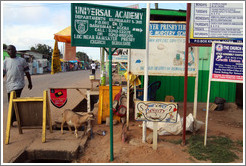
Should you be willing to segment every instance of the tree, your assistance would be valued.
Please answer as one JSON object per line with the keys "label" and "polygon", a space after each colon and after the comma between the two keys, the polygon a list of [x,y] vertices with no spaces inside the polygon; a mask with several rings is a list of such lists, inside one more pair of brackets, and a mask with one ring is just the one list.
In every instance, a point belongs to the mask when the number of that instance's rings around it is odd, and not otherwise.
{"label": "tree", "polygon": [[36,51],[42,54],[43,54],[47,55],[52,56],[53,49],[49,46],[45,44],[36,44],[34,48],[33,46],[29,49],[32,51]]}
{"label": "tree", "polygon": [[[35,47],[33,46],[29,49],[32,51],[36,51],[42,54],[50,56],[48,58],[49,62],[50,61],[52,56],[53,50],[51,47],[45,44],[36,44]],[[63,54],[62,56],[60,49],[58,47],[60,58],[62,58]]]}
{"label": "tree", "polygon": [[3,49],[7,49],[7,45],[5,44],[3,44]]}
{"label": "tree", "polygon": [[86,53],[82,52],[81,53],[80,51],[76,53],[76,57],[81,61],[88,62],[90,61],[89,57]]}

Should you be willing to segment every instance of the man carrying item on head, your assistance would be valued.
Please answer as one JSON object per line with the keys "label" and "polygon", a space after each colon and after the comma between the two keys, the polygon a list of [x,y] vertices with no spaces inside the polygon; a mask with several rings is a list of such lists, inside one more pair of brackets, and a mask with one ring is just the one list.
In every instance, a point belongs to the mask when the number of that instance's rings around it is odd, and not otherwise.
{"label": "man carrying item on head", "polygon": [[[16,55],[16,50],[15,46],[11,45],[10,44],[7,48],[7,52],[10,56],[10,58],[5,59],[3,63],[3,78],[6,74],[6,87],[8,95],[8,100],[9,102],[11,90],[16,92],[16,97],[20,97],[21,95],[21,93],[25,85],[24,74],[25,74],[28,80],[28,87],[31,91],[32,87],[32,83],[31,78],[29,71],[29,67],[27,63],[24,58],[18,57]],[[13,122],[16,121],[16,117],[15,112],[16,111],[12,110],[11,124],[13,127]]]}

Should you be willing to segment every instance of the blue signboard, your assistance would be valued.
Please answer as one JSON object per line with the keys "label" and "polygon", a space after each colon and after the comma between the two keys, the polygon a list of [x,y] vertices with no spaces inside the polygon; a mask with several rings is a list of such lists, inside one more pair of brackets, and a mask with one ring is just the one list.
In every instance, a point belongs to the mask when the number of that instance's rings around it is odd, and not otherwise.
{"label": "blue signboard", "polygon": [[165,37],[163,36],[174,37],[185,37],[186,35],[186,24],[170,23],[151,23],[150,26],[150,36],[160,36]]}
{"label": "blue signboard", "polygon": [[225,43],[216,42],[213,46],[213,59],[212,78],[210,79],[214,80],[230,82],[243,82],[243,45],[241,44]]}

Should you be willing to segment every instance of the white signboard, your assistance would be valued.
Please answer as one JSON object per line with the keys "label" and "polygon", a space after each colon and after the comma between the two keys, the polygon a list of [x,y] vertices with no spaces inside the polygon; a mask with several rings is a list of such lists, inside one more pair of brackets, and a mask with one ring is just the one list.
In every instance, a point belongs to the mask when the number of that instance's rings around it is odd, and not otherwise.
{"label": "white signboard", "polygon": [[164,102],[146,101],[135,101],[135,119],[138,120],[142,121],[161,122],[176,123],[177,121],[177,112],[178,112],[177,108],[177,104],[172,102]]}
{"label": "white signboard", "polygon": [[[150,28],[149,51],[149,63],[148,74],[151,75],[174,76],[184,76],[185,60],[185,44],[186,26],[185,22],[159,22],[161,21],[156,22],[152,21],[150,24]],[[144,75],[144,63],[145,65],[144,59],[146,51],[138,49],[131,49],[131,73],[138,75]],[[188,76],[196,76],[196,57],[195,57],[192,49],[190,48],[188,56]]]}
{"label": "white signboard", "polygon": [[227,41],[231,40],[235,42],[242,42],[243,34],[243,11],[244,3],[195,3],[191,5],[191,10],[190,33],[190,43],[197,43],[206,44],[211,43],[215,40],[220,41]]}

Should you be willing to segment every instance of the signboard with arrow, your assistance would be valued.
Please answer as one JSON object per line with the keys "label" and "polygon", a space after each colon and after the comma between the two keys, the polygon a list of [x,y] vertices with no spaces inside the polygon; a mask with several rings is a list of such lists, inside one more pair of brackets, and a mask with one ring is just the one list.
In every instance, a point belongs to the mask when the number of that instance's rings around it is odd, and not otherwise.
{"label": "signboard with arrow", "polygon": [[145,42],[146,22],[146,11],[141,9],[124,8],[118,7],[98,5],[93,4],[77,3],[73,3],[71,6],[71,22],[72,20],[71,29],[71,42],[72,46],[100,47],[115,48],[127,48],[144,49],[146,44]]}

